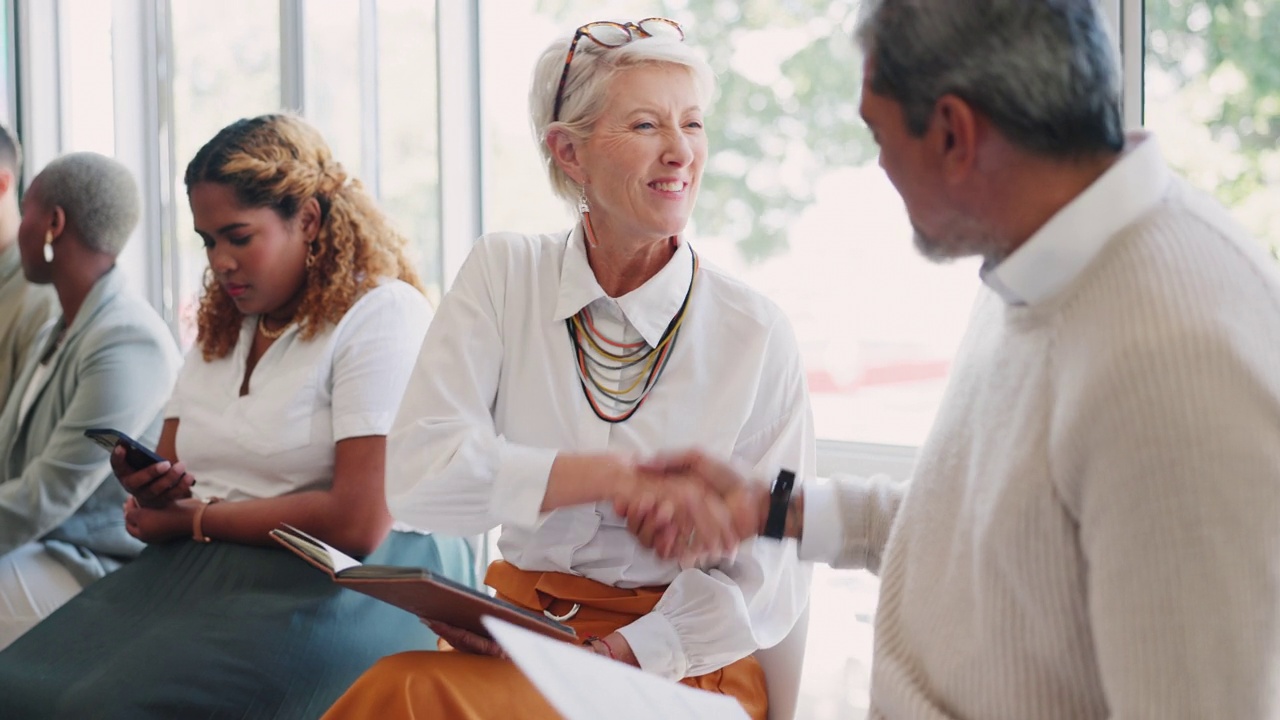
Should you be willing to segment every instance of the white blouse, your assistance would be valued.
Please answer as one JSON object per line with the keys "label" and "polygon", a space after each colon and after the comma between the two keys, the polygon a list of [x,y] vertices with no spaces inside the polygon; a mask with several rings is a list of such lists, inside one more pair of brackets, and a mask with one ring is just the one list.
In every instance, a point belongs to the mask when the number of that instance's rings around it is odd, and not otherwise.
{"label": "white blouse", "polygon": [[388,434],[432,313],[426,298],[411,285],[390,279],[358,299],[336,326],[328,326],[308,342],[301,339],[294,324],[266,350],[252,372],[248,395],[239,394],[258,316],[245,317],[238,342],[227,356],[207,363],[196,346],[190,351],[164,415],[181,420],[176,440],[177,454],[198,482],[193,491],[200,497],[218,496],[233,500],[273,497],[303,490],[326,489],[331,486],[336,442],[346,438]]}
{"label": "white blouse", "polygon": [[584,396],[564,320],[589,305],[598,331],[608,338],[656,343],[683,303],[692,277],[691,248],[683,243],[666,266],[643,286],[615,300],[606,296],[588,264],[579,226],[571,233],[537,236],[498,233],[478,240],[429,330],[388,445],[388,495],[394,517],[431,531],[466,535],[503,525],[499,546],[504,557],[523,570],[568,572],[621,588],[670,584],[653,612],[621,630],[644,669],[674,679],[710,672],[781,640],[807,605],[810,567],[797,561],[794,543],[763,540],[745,542],[734,559],[711,567],[684,569],[640,546],[607,502],[539,513],[556,453],[612,451],[641,455],[696,446],[750,465],[762,478],[781,465],[795,470],[801,479],[813,471],[816,450],[805,378],[793,331],[781,311],[763,296],[705,264],[700,268],[685,320],[666,369],[643,405],[628,421],[612,425],[597,418]]}

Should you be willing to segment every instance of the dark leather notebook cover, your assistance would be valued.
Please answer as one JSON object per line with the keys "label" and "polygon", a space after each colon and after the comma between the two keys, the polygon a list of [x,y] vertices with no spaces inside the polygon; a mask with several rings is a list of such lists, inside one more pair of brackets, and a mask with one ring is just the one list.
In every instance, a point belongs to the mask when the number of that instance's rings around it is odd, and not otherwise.
{"label": "dark leather notebook cover", "polygon": [[490,615],[553,639],[577,643],[576,633],[568,626],[433,573],[423,568],[355,564],[337,572],[333,571],[334,559],[329,553],[339,554],[345,563],[356,562],[319,540],[295,528],[287,527],[270,531],[274,540],[315,567],[327,573],[341,586],[376,598],[426,619],[435,620],[468,630],[483,637],[491,637],[481,620],[483,616]]}

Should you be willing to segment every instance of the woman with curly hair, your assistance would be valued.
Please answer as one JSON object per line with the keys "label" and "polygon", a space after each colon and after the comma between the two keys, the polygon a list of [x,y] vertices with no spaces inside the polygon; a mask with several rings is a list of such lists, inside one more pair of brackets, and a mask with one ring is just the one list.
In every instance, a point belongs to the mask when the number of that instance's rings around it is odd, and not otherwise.
{"label": "woman with curly hair", "polygon": [[474,584],[471,552],[463,539],[423,534],[393,523],[384,499],[385,442],[432,313],[405,253],[405,244],[361,187],[332,157],[320,134],[295,116],[267,115],[228,125],[196,154],[184,175],[195,226],[210,258],[196,341],[167,407],[157,453],[172,460],[134,470],[117,447],[111,462],[130,499],[125,503],[126,529],[149,545],[139,559],[66,606],[0,656],[0,698],[13,717],[96,718],[315,718],[363,671],[388,652],[433,646],[436,639],[410,614],[338,586],[273,543],[267,532],[287,522],[371,563],[417,565]]}

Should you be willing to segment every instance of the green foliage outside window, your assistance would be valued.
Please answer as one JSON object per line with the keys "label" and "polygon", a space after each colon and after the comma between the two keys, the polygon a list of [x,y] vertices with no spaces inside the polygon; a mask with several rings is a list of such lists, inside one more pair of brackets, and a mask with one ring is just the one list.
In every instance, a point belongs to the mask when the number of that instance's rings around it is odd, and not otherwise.
{"label": "green foliage outside window", "polygon": [[[861,62],[850,36],[857,0],[668,0],[655,4],[655,13],[679,20],[719,75],[719,94],[706,123],[711,154],[695,219],[700,233],[732,238],[748,260],[762,260],[787,249],[787,229],[813,199],[814,181],[828,171],[874,161],[876,149],[857,112]],[[1147,123],[1158,127],[1161,142],[1174,165],[1196,185],[1215,194],[1280,258],[1280,22],[1280,0],[1151,0],[1146,3]],[[577,23],[608,18],[582,16],[582,3],[574,0],[540,0],[540,11],[561,21],[567,29]],[[1151,89],[1157,83],[1166,89],[1167,101],[1153,105]],[[762,59],[777,60],[765,69]]]}
{"label": "green foliage outside window", "polygon": [[[1212,146],[1195,150],[1177,144],[1200,145],[1203,137],[1161,136],[1166,150],[1194,184],[1215,193],[1276,256],[1280,257],[1280,51],[1280,0],[1149,0],[1146,4],[1146,122],[1164,127],[1203,127]],[[1176,98],[1165,107],[1153,106],[1160,91],[1171,83],[1176,89]]]}
{"label": "green foliage outside window", "polygon": [[[676,0],[657,4],[655,14],[677,19],[686,29],[689,39],[704,52],[718,76],[718,97],[705,125],[712,157],[705,171],[695,220],[700,234],[732,238],[747,260],[760,260],[786,250],[788,226],[813,200],[813,182],[829,169],[862,164],[875,159],[875,147],[857,112],[862,63],[849,36],[855,0]],[[571,0],[542,0],[539,10],[562,21],[566,29],[581,23],[608,18],[583,16],[582,3]],[[752,55],[778,60],[770,72],[750,60]]]}

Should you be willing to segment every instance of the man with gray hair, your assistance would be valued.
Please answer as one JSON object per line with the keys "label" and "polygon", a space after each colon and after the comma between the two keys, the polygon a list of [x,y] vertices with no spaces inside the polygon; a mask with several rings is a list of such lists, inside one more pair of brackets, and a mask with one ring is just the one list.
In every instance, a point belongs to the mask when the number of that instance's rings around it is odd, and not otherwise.
{"label": "man with gray hair", "polygon": [[53,316],[56,306],[56,300],[52,288],[29,283],[21,271],[19,252],[16,242],[20,218],[18,195],[21,170],[21,146],[9,129],[0,124],[0,407],[4,403],[20,370],[20,363],[39,331]]}
{"label": "man with gray hair", "polygon": [[[935,260],[981,254],[984,284],[942,405],[909,483],[847,477],[805,485],[789,500],[784,482],[772,497],[727,466],[696,451],[654,462],[656,468],[701,479],[726,497],[739,533],[798,537],[800,557],[873,570],[882,576],[871,690],[872,718],[1280,718],[1280,287],[1274,262],[1213,203],[1170,172],[1152,135],[1121,133],[1117,69],[1105,23],[1091,0],[868,0],[856,35],[865,53],[861,112],[880,146],[880,163],[904,199],[921,250]],[[631,528],[658,547],[688,529],[688,520],[661,526],[638,510],[628,516]]]}

